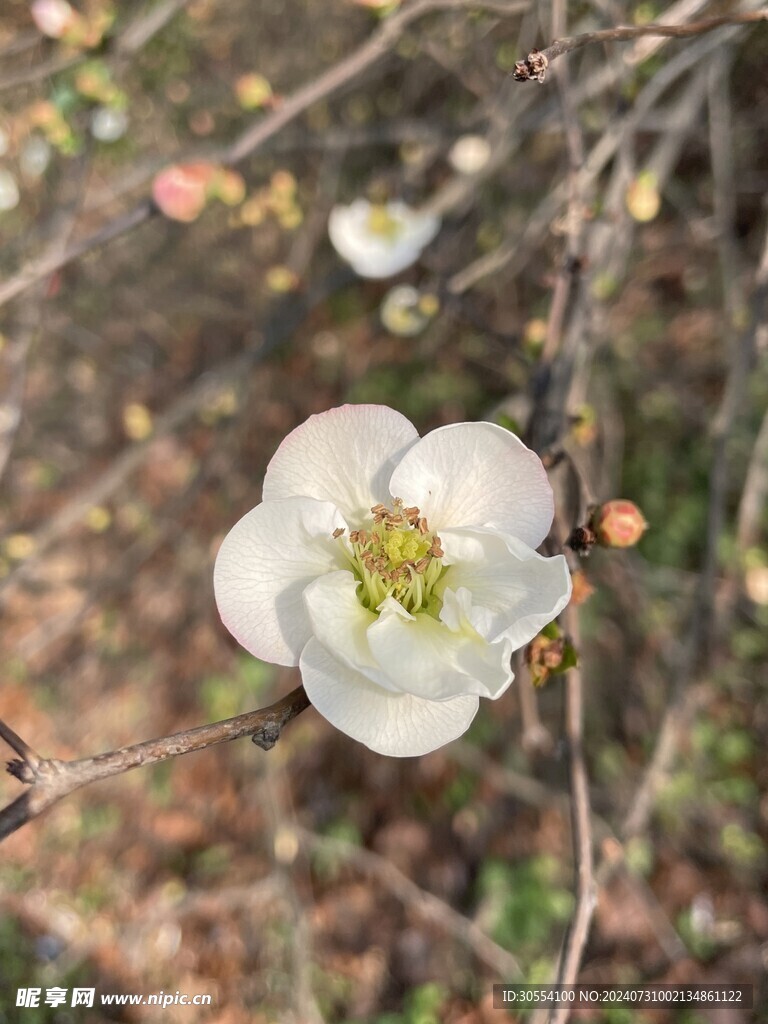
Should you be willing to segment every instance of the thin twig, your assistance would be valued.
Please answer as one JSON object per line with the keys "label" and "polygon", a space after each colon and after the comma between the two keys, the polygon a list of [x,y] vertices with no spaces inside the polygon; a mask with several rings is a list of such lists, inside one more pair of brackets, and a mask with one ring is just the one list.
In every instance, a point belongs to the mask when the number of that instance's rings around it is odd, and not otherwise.
{"label": "thin twig", "polygon": [[[0,736],[22,759],[31,774],[34,775],[37,771],[42,760],[38,754],[7,725],[4,721],[0,720]],[[18,777],[18,771],[11,773]]]}
{"label": "thin twig", "polygon": [[[740,551],[744,553],[750,547],[758,543],[762,511],[768,496],[768,412],[766,412],[751,454],[737,514],[737,539]],[[768,330],[768,231],[766,231],[760,262],[755,277],[755,286],[753,294],[752,329],[757,344],[758,332]]]}
{"label": "thin twig", "polygon": [[620,26],[556,40],[543,50],[533,50],[525,60],[517,62],[513,74],[515,81],[544,80],[549,64],[559,57],[590,44],[627,41],[645,36],[658,36],[674,38],[686,38],[705,34],[723,26],[752,24],[768,20],[768,10],[764,9],[759,11],[713,18],[683,26],[654,24],[642,26]]}
{"label": "thin twig", "polygon": [[520,651],[515,657],[515,672],[520,708],[522,728],[521,745],[528,755],[539,755],[545,753],[551,753],[555,745],[551,732],[543,723],[539,713],[537,695],[533,684],[529,667],[525,664]]}
{"label": "thin twig", "polygon": [[163,0],[144,13],[140,14],[123,30],[114,42],[114,52],[120,58],[132,56],[145,47],[147,43],[167,25],[183,8],[189,4],[190,0]]}
{"label": "thin twig", "polygon": [[0,307],[32,285],[56,272],[86,253],[97,249],[116,238],[129,232],[147,221],[156,212],[150,201],[144,201],[132,209],[111,220],[95,232],[69,245],[62,251],[59,245],[54,245],[16,274],[0,285]]}
{"label": "thin twig", "polygon": [[[602,844],[602,858],[595,872],[596,885],[601,889],[621,868],[626,882],[635,892],[642,902],[661,949],[671,964],[687,956],[687,948],[661,906],[653,891],[644,878],[629,868],[625,857],[624,846],[606,819],[593,810],[591,816],[595,842]],[[499,793],[510,795],[521,802],[537,809],[554,808],[564,814],[569,813],[571,804],[568,794],[538,780],[498,764],[488,755],[470,744],[459,741],[447,748],[446,753],[451,760],[474,773]]]}
{"label": "thin twig", "polygon": [[751,453],[747,472],[737,514],[737,545],[740,553],[743,557],[749,549],[757,545],[759,541],[762,516],[768,496],[768,409],[764,416]]}
{"label": "thin twig", "polygon": [[[27,762],[30,770],[21,780],[30,784],[30,789],[0,812],[0,841],[69,794],[91,783],[218,744],[250,735],[255,743],[266,750],[275,745],[285,725],[310,705],[303,687],[299,686],[286,696],[267,707],[215,723],[136,744],[84,759],[70,761],[36,758],[35,766]],[[30,750],[6,724],[0,722],[0,733],[18,753]]]}
{"label": "thin twig", "polygon": [[717,234],[716,238],[723,292],[724,310],[728,326],[732,325],[738,304],[738,291],[740,264],[740,255],[735,241],[734,232],[736,220],[736,189],[732,127],[733,111],[730,100],[730,75],[733,58],[733,48],[727,45],[718,52],[708,66],[707,97],[709,112],[709,145],[713,184],[713,210]]}
{"label": "thin twig", "polygon": [[[278,878],[287,907],[290,924],[291,998],[294,1009],[293,1018],[303,1024],[324,1024],[324,1019],[318,1005],[313,986],[314,964],[312,943],[311,916],[301,896],[296,872],[309,869],[304,858],[297,865],[297,857],[300,847],[295,832],[295,816],[290,813],[290,798],[286,790],[286,778],[278,757],[265,760],[261,777],[260,799],[264,807],[269,830],[269,843],[274,860],[274,874]],[[307,891],[312,892],[311,881]]]}
{"label": "thin twig", "polygon": [[58,54],[46,61],[35,63],[24,69],[10,73],[0,80],[0,92],[31,84],[52,76],[77,65],[83,58],[81,54],[68,54]]}
{"label": "thin twig", "polygon": [[622,842],[644,833],[655,807],[656,798],[668,776],[669,770],[676,756],[681,736],[686,734],[691,722],[708,697],[708,692],[705,686],[686,686],[681,668],[672,675],[675,681],[672,696],[658,731],[658,737],[651,759],[644,772],[641,783],[637,788],[619,831]]}
{"label": "thin twig", "polygon": [[[678,25],[689,21],[694,16],[699,14],[702,8],[706,7],[708,0],[679,0],[659,15],[657,23],[667,25]],[[647,37],[638,41],[623,57],[628,66],[637,65],[655,53],[667,43],[663,37]]]}
{"label": "thin twig", "polygon": [[[566,675],[566,735],[568,743],[573,840],[576,869],[576,906],[559,963],[557,974],[557,984],[572,984],[576,982],[585,948],[596,903],[596,888],[594,876],[592,823],[588,780],[583,747],[583,718],[584,702],[583,681],[580,666],[575,666]],[[567,634],[577,650],[581,649],[578,611],[571,603],[564,613],[564,624]],[[552,1024],[564,1024],[570,1012],[569,1007],[561,1007],[552,1015]]]}
{"label": "thin twig", "polygon": [[[547,450],[555,439],[561,443],[567,427],[568,397],[573,387],[577,350],[591,344],[584,330],[591,303],[591,293],[578,278],[584,235],[584,189],[585,145],[577,107],[573,100],[568,66],[564,64],[555,70],[568,156],[566,238],[562,267],[555,284],[540,369],[541,392],[531,426],[533,437],[541,450]],[[565,674],[565,735],[568,747],[570,802],[573,853],[576,877],[576,905],[561,951],[556,973],[556,983],[570,985],[577,981],[596,903],[596,886],[594,876],[592,815],[587,771],[583,744],[584,690],[581,668],[578,663]],[[569,603],[562,616],[564,631],[577,652],[581,650],[579,612],[574,603]],[[552,0],[552,32],[558,32],[566,26],[565,0]],[[551,1014],[552,1024],[564,1024],[570,1013],[570,1007],[560,1007]],[[566,328],[566,315],[572,295],[569,321]]]}
{"label": "thin twig", "polygon": [[[746,379],[753,360],[755,337],[752,329],[742,330],[735,338],[731,337],[738,308],[743,302],[739,279],[739,255],[734,236],[736,211],[735,194],[735,175],[731,129],[732,110],[729,97],[729,74],[733,58],[731,48],[724,46],[708,67],[707,91],[709,114],[709,145],[713,187],[713,204],[717,251],[721,279],[725,345],[728,359],[728,370],[724,394],[711,428],[713,444],[704,564],[694,612],[694,636],[698,652],[695,656],[699,665],[709,664],[717,634],[729,628],[733,600],[728,600],[722,614],[715,622],[715,608],[721,537],[725,523],[729,473],[729,444],[736,416],[741,413],[746,395]],[[731,597],[737,591],[732,586]]]}

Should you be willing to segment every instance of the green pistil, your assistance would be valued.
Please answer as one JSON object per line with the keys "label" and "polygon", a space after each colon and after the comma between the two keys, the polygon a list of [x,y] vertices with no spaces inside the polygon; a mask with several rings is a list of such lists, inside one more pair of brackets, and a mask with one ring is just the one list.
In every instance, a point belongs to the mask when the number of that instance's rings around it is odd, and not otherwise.
{"label": "green pistil", "polygon": [[373,205],[370,210],[368,217],[368,231],[393,243],[402,231],[402,225],[389,212],[386,206],[380,205]]}
{"label": "green pistil", "polygon": [[388,596],[394,597],[410,614],[423,611],[436,616],[442,604],[433,590],[443,571],[442,557],[443,553],[439,537],[430,531],[418,508],[404,508],[401,500],[395,499],[393,511],[380,504],[372,508],[373,518],[368,529],[352,531],[349,537],[349,546],[341,541],[355,577],[363,584],[358,590],[358,597],[365,608],[375,611]]}

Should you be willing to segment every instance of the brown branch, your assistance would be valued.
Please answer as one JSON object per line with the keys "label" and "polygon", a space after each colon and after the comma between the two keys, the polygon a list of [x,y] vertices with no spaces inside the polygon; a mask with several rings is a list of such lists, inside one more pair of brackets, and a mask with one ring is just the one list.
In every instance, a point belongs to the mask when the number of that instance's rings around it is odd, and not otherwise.
{"label": "brown branch", "polygon": [[38,62],[25,69],[11,73],[0,79],[0,92],[31,84],[59,73],[76,65],[84,59],[81,54],[57,54],[45,62]]}
{"label": "brown branch", "polygon": [[[584,218],[582,192],[580,185],[580,173],[584,165],[585,155],[584,141],[575,104],[573,98],[568,66],[564,63],[555,70],[559,102],[562,113],[569,167],[567,179],[568,199],[566,219],[566,246],[553,291],[541,361],[544,366],[550,366],[560,348],[568,302],[577,281],[580,262],[579,253]],[[562,0],[555,0],[552,7],[553,31],[565,26],[565,12]]]}
{"label": "brown branch", "polygon": [[[594,874],[599,889],[621,870],[625,881],[631,887],[642,902],[650,925],[654,932],[660,948],[671,964],[688,955],[685,945],[645,879],[628,868],[623,844],[606,819],[593,810],[591,816],[594,839],[602,845],[602,858]],[[569,795],[528,775],[524,775],[497,763],[482,751],[460,740],[446,749],[446,754],[451,760],[481,777],[483,782],[502,794],[507,794],[536,809],[553,808],[564,814],[568,813],[571,805]]]}
{"label": "brown branch", "polygon": [[544,81],[549,64],[559,57],[590,44],[627,41],[646,36],[658,36],[676,38],[687,38],[704,34],[723,26],[752,24],[768,20],[768,10],[764,9],[759,11],[708,19],[682,26],[655,24],[640,26],[620,26],[556,40],[543,50],[532,50],[525,59],[516,63],[513,76],[516,81]]}
{"label": "brown branch", "polygon": [[[26,768],[33,775],[37,770],[42,760],[30,746],[24,741],[4,722],[0,719],[0,736],[22,759],[23,765],[18,762],[10,762],[7,770],[18,778]],[[12,771],[11,764],[15,765]]]}
{"label": "brown branch", "polygon": [[191,0],[163,0],[146,12],[136,16],[115,40],[113,48],[116,55],[120,58],[129,57],[134,55],[146,46],[149,41],[156,35],[188,4]]}
{"label": "brown branch", "polygon": [[521,651],[515,654],[515,669],[522,727],[521,744],[526,753],[534,756],[552,752],[555,745],[551,732],[542,722],[539,711],[537,693],[533,684],[529,667],[525,664]]}
{"label": "brown branch", "polygon": [[267,751],[274,746],[286,724],[311,704],[301,685],[286,696],[267,707],[215,723],[140,743],[84,759],[69,761],[39,758],[6,724],[0,721],[0,734],[25,761],[9,763],[9,771],[31,788],[0,812],[0,841],[74,791],[92,783],[141,767],[162,762],[181,755],[250,735],[254,743]]}
{"label": "brown branch", "polygon": [[156,212],[150,201],[144,201],[133,209],[118,216],[93,233],[69,245],[62,251],[59,245],[55,244],[17,273],[0,285],[0,307],[34,284],[61,269],[79,257],[134,229],[149,219]]}
{"label": "brown branch", "polygon": [[737,520],[737,546],[742,559],[750,548],[758,545],[760,537],[760,530],[763,511],[768,498],[768,409],[764,416],[753,447],[738,509]]}
{"label": "brown branch", "polygon": [[[592,821],[587,771],[583,748],[583,716],[584,704],[583,681],[580,666],[569,669],[566,680],[566,713],[565,728],[569,752],[569,767],[574,855],[576,866],[576,907],[560,957],[557,974],[557,983],[568,985],[576,982],[587,940],[596,903],[596,887],[594,875]],[[570,603],[563,615],[565,630],[576,649],[581,650],[578,610]],[[553,1024],[564,1024],[570,1012],[568,1006],[557,1010],[551,1018]]]}
{"label": "brown branch", "polygon": [[682,668],[675,676],[672,697],[659,727],[657,741],[652,755],[619,830],[620,838],[625,842],[643,833],[654,811],[657,797],[665,782],[677,754],[680,738],[688,733],[693,718],[702,707],[709,694],[704,685],[688,686],[688,678],[682,675]]}
{"label": "brown branch", "polygon": [[[584,235],[584,187],[585,144],[566,64],[555,69],[568,157],[566,242],[562,266],[554,287],[541,363],[547,383],[533,418],[532,433],[540,448],[549,448],[550,423],[557,426],[556,437],[559,441],[566,431],[568,396],[574,387],[575,346],[590,344],[584,336],[584,326],[591,304],[591,294],[578,279]],[[576,904],[559,957],[556,973],[557,984],[571,985],[577,981],[596,903],[596,883],[594,875],[593,828],[588,776],[583,746],[584,688],[581,667],[578,663],[565,674],[565,735],[568,747],[570,806],[573,852],[576,877]],[[561,616],[565,633],[577,652],[581,650],[579,611],[573,603],[569,603]],[[551,11],[553,34],[566,27],[566,7],[564,0],[553,0]],[[571,1008],[563,1006],[551,1014],[551,1024],[566,1024]],[[565,318],[570,304],[571,310],[567,329]],[[559,525],[558,535],[565,533]]]}
{"label": "brown branch", "polygon": [[[737,538],[739,549],[742,554],[750,547],[758,543],[762,510],[768,496],[768,411],[764,416],[750,459],[737,514]],[[759,334],[768,328],[768,230],[763,242],[762,255],[756,272],[752,303],[752,323],[751,330],[754,336],[754,346],[759,347]]]}

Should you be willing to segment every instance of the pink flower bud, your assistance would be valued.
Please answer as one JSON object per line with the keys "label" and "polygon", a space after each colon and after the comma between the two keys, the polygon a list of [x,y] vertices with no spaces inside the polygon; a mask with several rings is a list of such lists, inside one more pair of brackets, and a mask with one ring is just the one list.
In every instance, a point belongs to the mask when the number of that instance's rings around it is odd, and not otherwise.
{"label": "pink flower bud", "polygon": [[235,93],[242,108],[248,110],[255,110],[271,104],[273,97],[271,86],[267,79],[256,73],[249,73],[239,77],[235,83]]}
{"label": "pink flower bud", "polygon": [[36,0],[31,5],[30,12],[35,23],[40,32],[51,38],[62,38],[77,16],[67,0]]}
{"label": "pink flower bud", "polygon": [[593,527],[597,535],[598,542],[603,546],[624,548],[634,546],[640,539],[648,526],[639,508],[633,502],[622,499],[616,499],[603,504],[597,511],[593,519]]}
{"label": "pink flower bud", "polygon": [[209,192],[209,187],[217,172],[217,167],[213,164],[201,162],[185,165],[172,165],[159,172],[153,181],[152,196],[157,206],[164,215],[170,219],[187,223],[195,221],[205,207]]}

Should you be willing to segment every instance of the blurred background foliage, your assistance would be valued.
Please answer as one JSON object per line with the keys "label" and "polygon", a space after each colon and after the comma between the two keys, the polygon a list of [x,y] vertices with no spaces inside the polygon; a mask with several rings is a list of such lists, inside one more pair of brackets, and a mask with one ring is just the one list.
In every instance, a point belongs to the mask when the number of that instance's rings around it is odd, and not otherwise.
{"label": "blurred background foliage", "polygon": [[[765,333],[756,332],[743,395],[728,435],[724,521],[717,538],[716,620],[655,806],[638,835],[617,840],[674,696],[706,554],[716,418],[742,333],[752,329],[750,295],[764,243],[768,170],[768,33],[763,25],[684,40],[587,47],[567,58],[572,102],[591,169],[569,207],[566,120],[554,75],[542,86],[512,82],[514,61],[551,38],[550,4],[451,4],[412,21],[382,60],[316,102],[237,164],[234,192],[184,225],[157,215],[36,281],[0,312],[0,600],[1,716],[46,755],[76,758],[262,706],[297,683],[294,675],[244,656],[217,620],[211,586],[212,559],[226,530],[259,500],[262,474],[281,438],[309,415],[346,401],[388,403],[424,431],[444,423],[488,417],[527,430],[553,296],[571,242],[579,247],[563,341],[578,357],[563,441],[598,501],[621,495],[640,504],[651,527],[636,551],[596,551],[584,566],[595,592],[582,607],[587,753],[603,880],[581,979],[598,982],[751,982],[764,987],[768,954],[766,746],[768,742],[768,563],[764,506],[748,536],[739,535],[740,512],[768,396]],[[506,1017],[491,1007],[491,983],[511,980],[514,956],[525,980],[549,980],[574,902],[560,676],[533,694],[523,670],[520,687],[484,708],[465,739],[420,760],[384,760],[336,733],[310,710],[295,721],[269,755],[242,740],[83,790],[7,841],[0,871],[0,1021],[154,1020],[147,1009],[15,1008],[17,987],[91,985],[99,992],[211,992],[212,1008],[168,1008],[164,1021],[482,1024]],[[156,174],[167,164],[216,159],[250,127],[269,120],[295,91],[362,45],[398,7],[377,11],[346,0],[82,2],[86,41],[45,38],[23,0],[5,0],[0,11],[0,273],[7,284],[24,265],[143,209]],[[440,236],[399,280],[438,300],[419,333],[406,338],[388,329],[380,311],[392,282],[360,280],[339,262],[325,235],[329,209],[360,195],[438,205],[445,217]],[[565,5],[569,33],[651,21],[679,5],[587,0]],[[718,1018],[693,1011],[656,1015],[617,1010],[583,1017],[613,1023],[668,1019],[693,1024]],[[579,519],[571,480],[562,465],[552,475],[568,529]],[[468,135],[487,146],[486,164],[467,174],[453,146]],[[695,2],[683,19],[760,6]],[[438,899],[426,906],[403,878]],[[9,800],[19,787],[4,777],[0,795]]]}

